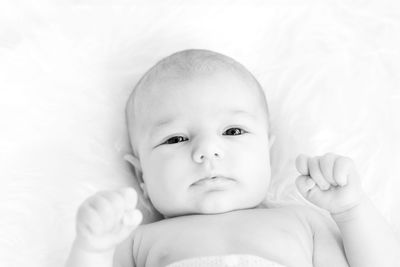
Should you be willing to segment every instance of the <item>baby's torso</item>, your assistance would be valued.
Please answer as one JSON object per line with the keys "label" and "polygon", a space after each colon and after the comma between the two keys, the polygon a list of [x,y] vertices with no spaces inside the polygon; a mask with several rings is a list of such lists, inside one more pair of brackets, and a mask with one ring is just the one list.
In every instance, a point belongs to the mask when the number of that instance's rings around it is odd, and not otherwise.
{"label": "baby's torso", "polygon": [[185,259],[221,255],[244,254],[259,256],[289,267],[293,266],[304,267],[312,266],[312,255],[313,239],[311,229],[307,222],[298,215],[293,208],[278,208],[276,209],[254,209],[237,211],[215,215],[197,215],[185,216],[164,220],[159,222],[141,226],[135,231],[133,245],[134,260],[137,266],[153,267],[164,266]]}

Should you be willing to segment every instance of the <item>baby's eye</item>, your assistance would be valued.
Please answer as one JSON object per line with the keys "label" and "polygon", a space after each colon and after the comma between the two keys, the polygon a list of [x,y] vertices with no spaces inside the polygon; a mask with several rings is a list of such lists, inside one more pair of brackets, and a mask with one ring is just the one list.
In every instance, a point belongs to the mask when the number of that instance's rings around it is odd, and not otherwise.
{"label": "baby's eye", "polygon": [[183,141],[187,141],[188,139],[182,136],[175,136],[168,139],[168,140],[163,143],[164,144],[173,144],[178,143]]}
{"label": "baby's eye", "polygon": [[246,131],[240,128],[229,128],[229,129],[225,131],[225,135],[241,135],[245,133],[246,133]]}

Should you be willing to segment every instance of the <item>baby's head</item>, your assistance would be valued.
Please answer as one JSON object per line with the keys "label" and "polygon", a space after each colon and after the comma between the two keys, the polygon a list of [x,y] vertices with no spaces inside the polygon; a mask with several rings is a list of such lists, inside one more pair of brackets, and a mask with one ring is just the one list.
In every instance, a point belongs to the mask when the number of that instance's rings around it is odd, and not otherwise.
{"label": "baby's head", "polygon": [[160,61],[145,74],[136,86],[128,101],[126,111],[129,134],[134,156],[130,160],[134,167],[144,194],[148,196],[155,208],[166,217],[171,217],[189,214],[211,214],[256,207],[264,200],[270,180],[268,108],[262,88],[250,72],[237,62],[226,56],[206,50],[186,50],[171,55]]}

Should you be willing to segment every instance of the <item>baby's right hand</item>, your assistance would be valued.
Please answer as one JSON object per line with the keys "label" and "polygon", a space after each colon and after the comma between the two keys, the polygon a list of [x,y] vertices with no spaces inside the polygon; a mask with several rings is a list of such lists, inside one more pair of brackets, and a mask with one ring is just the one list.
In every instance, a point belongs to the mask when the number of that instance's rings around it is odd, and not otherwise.
{"label": "baby's right hand", "polygon": [[120,243],[129,236],[132,231],[139,225],[142,219],[142,215],[140,211],[136,209],[137,197],[136,191],[132,188],[125,188],[117,191],[106,191],[97,193],[86,200],[79,208],[77,216],[77,231],[76,244],[82,249],[92,252],[104,252],[112,250]]}

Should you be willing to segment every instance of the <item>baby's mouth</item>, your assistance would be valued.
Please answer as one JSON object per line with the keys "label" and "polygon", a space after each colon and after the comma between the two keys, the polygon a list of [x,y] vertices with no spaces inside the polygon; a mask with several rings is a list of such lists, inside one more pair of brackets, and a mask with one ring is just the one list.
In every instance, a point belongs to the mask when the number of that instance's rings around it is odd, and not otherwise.
{"label": "baby's mouth", "polygon": [[228,183],[234,181],[234,179],[228,177],[217,175],[215,176],[205,177],[200,179],[193,183],[192,184],[191,186],[197,186],[211,184],[209,185],[215,184]]}

